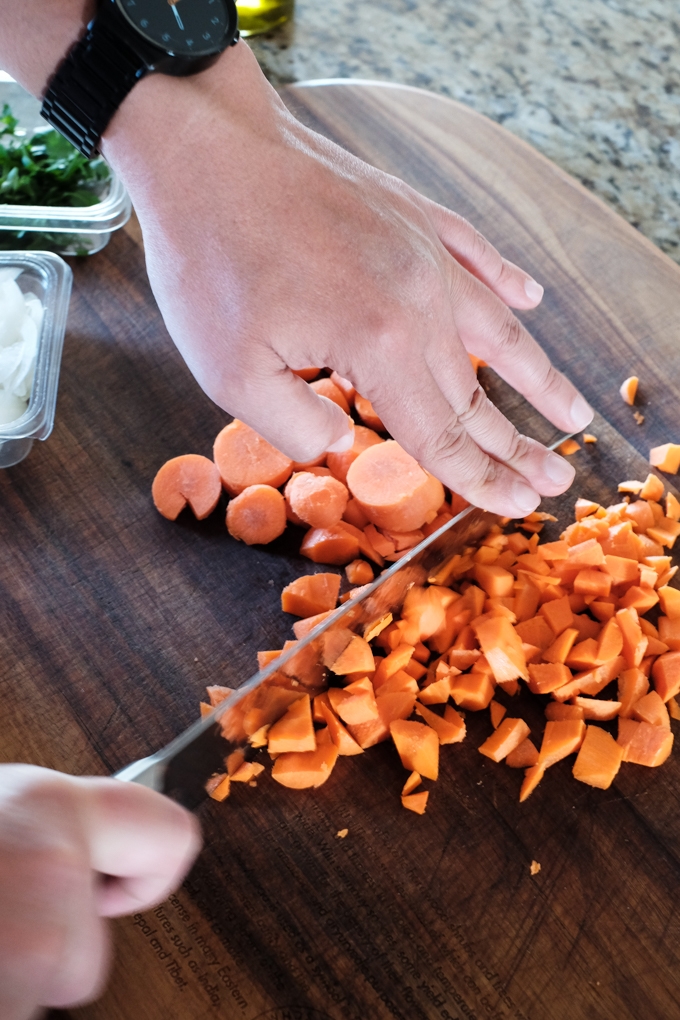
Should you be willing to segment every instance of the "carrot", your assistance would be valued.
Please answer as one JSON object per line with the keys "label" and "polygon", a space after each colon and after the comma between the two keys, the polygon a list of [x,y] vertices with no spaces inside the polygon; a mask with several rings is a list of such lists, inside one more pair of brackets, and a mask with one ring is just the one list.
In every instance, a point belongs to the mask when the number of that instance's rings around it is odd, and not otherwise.
{"label": "carrot", "polygon": [[674,619],[680,617],[680,590],[666,586],[661,586],[657,591],[662,611],[666,616]]}
{"label": "carrot", "polygon": [[343,394],[348,404],[353,405],[356,393],[355,387],[353,385],[349,380],[339,375],[337,372],[333,371],[331,374],[330,379]]}
{"label": "carrot", "polygon": [[379,719],[379,714],[375,696],[370,680],[366,679],[354,682],[344,689],[330,688],[328,692],[329,701],[333,711],[346,723],[353,726]]}
{"label": "carrot", "polygon": [[362,585],[371,583],[374,579],[373,571],[370,565],[365,560],[357,559],[348,564],[345,568],[345,573],[350,584]]}
{"label": "carrot", "polygon": [[454,678],[451,688],[451,696],[459,708],[475,711],[487,708],[494,695],[494,683],[491,677],[485,673],[466,673]]}
{"label": "carrot", "polygon": [[286,525],[286,514],[284,497],[278,490],[266,484],[255,484],[247,487],[237,496],[230,501],[227,508],[226,521],[227,528],[232,537],[249,545],[270,543],[284,533]]}
{"label": "carrot", "polygon": [[527,667],[522,648],[521,640],[507,619],[500,617],[480,618],[473,626],[482,651],[491,665],[496,682],[501,683],[512,681],[520,677],[528,679]]}
{"label": "carrot", "polygon": [[634,718],[640,721],[645,721],[653,725],[661,726],[670,730],[670,717],[664,701],[656,691],[651,691],[645,695],[634,704],[632,708],[632,713]]}
{"label": "carrot", "polygon": [[409,772],[416,771],[422,776],[434,780],[438,778],[439,748],[439,741],[437,735],[433,729],[425,724],[406,720],[395,720],[390,725],[390,733],[395,744],[403,765]]}
{"label": "carrot", "polygon": [[422,705],[416,704],[415,709],[416,713],[436,732],[440,745],[460,742],[465,738],[466,728],[463,718],[449,705],[443,717]]}
{"label": "carrot", "polygon": [[531,691],[536,694],[547,694],[561,687],[571,679],[572,675],[570,669],[561,662],[550,662],[544,663],[528,664],[529,679],[528,684]]}
{"label": "carrot", "polygon": [[530,733],[529,727],[524,720],[506,717],[491,736],[478,748],[479,752],[494,761],[499,762],[528,738]]}
{"label": "carrot", "polygon": [[420,775],[415,771],[410,774],[402,790],[402,797],[408,796],[415,789],[421,784],[422,780]]}
{"label": "carrot", "polygon": [[326,573],[318,573],[297,578],[283,589],[281,599],[282,611],[299,617],[306,618],[325,613],[335,608],[338,597],[341,579],[340,574]]}
{"label": "carrot", "polygon": [[505,757],[505,764],[513,768],[528,768],[537,764],[539,755],[536,747],[530,739],[528,737]]}
{"label": "carrot", "polygon": [[680,651],[673,650],[658,656],[652,668],[652,676],[655,689],[665,703],[680,692]]}
{"label": "carrot", "polygon": [[310,366],[296,370],[292,370],[294,374],[298,376],[307,382],[310,382],[318,376],[321,370],[320,368]]}
{"label": "carrot", "polygon": [[355,426],[354,433],[354,442],[350,449],[342,453],[327,453],[326,463],[335,477],[346,485],[347,473],[350,466],[365,449],[382,443],[385,441],[371,429],[363,426]]}
{"label": "carrot", "polygon": [[440,482],[421,468],[416,461],[393,440],[366,448],[350,466],[347,475],[347,483],[351,492],[374,525],[401,532],[417,529],[434,518],[444,499],[444,490]]}
{"label": "carrot", "polygon": [[354,405],[356,410],[364,424],[370,428],[379,432],[386,431],[384,425],[372,406],[371,402],[357,393],[355,393],[355,398]]}
{"label": "carrot", "polygon": [[335,765],[339,753],[338,749],[332,742],[328,728],[319,731],[316,750],[304,752],[289,752],[279,754],[272,768],[272,778],[282,785],[295,789],[302,789],[321,786],[329,777]]}
{"label": "carrot", "polygon": [[581,449],[580,444],[572,438],[570,438],[561,443],[557,448],[557,452],[564,456],[569,456]]}
{"label": "carrot", "polygon": [[662,498],[664,490],[664,484],[655,474],[649,473],[640,492],[640,498],[654,501]]}
{"label": "carrot", "polygon": [[338,524],[325,528],[312,528],[307,532],[300,548],[300,553],[314,562],[325,564],[342,566],[357,558],[359,551],[359,541],[352,535]]}
{"label": "carrot", "polygon": [[223,801],[229,796],[230,790],[230,785],[231,781],[229,776],[225,774],[216,774],[209,779],[206,784],[206,791],[211,798],[217,801]]}
{"label": "carrot", "polygon": [[524,802],[531,794],[535,789],[542,779],[545,773],[545,766],[538,762],[534,765],[526,768],[525,775],[520,792],[519,798],[520,802]]}
{"label": "carrot", "polygon": [[323,378],[311,383],[310,386],[318,395],[325,397],[342,408],[348,416],[350,412],[350,407],[346,397],[342,390],[329,378]]}
{"label": "carrot", "polygon": [[548,721],[560,721],[578,719],[584,719],[585,716],[584,709],[576,705],[570,704],[563,704],[559,702],[550,702],[545,709],[545,716]]}
{"label": "carrot", "polygon": [[158,471],[152,484],[152,499],[157,510],[169,520],[175,520],[188,503],[197,520],[204,520],[216,507],[221,493],[222,485],[219,471],[214,462],[205,457],[193,454],[188,454],[168,460]]}
{"label": "carrot", "polygon": [[242,421],[235,419],[218,434],[213,449],[214,460],[220,474],[223,486],[230,495],[235,496],[251,485],[266,484],[276,488],[283,484],[291,474],[293,462]]}
{"label": "carrot", "polygon": [[492,725],[494,729],[497,729],[500,723],[506,714],[507,709],[497,701],[492,700],[489,706]]}
{"label": "carrot", "polygon": [[368,519],[355,498],[350,498],[347,503],[342,519],[346,522],[352,525],[358,529],[363,530],[369,523]]}
{"label": "carrot", "polygon": [[539,754],[539,764],[546,768],[554,764],[575,751],[581,746],[585,735],[585,723],[579,719],[574,720],[554,721],[547,721]]}
{"label": "carrot", "polygon": [[623,761],[654,767],[661,765],[671,753],[674,737],[672,733],[661,726],[656,726],[644,721],[638,722],[628,719],[619,719],[619,735],[617,741],[623,748]]}
{"label": "carrot", "polygon": [[349,496],[346,486],[331,475],[321,475],[310,472],[299,472],[292,477],[286,487],[286,499],[292,511],[299,520],[315,528],[326,528],[331,527],[339,522],[345,509]]}
{"label": "carrot", "polygon": [[587,720],[604,721],[610,721],[617,717],[621,708],[621,702],[617,701],[611,701],[586,697],[576,696],[573,699],[573,705],[582,710],[582,718]]}
{"label": "carrot", "polygon": [[623,749],[608,732],[596,726],[586,726],[586,733],[572,770],[575,779],[597,788],[608,789],[613,781],[620,768],[623,757]]}
{"label": "carrot", "polygon": [[402,795],[401,800],[402,806],[408,810],[420,815],[424,814],[426,809],[427,803],[429,796],[429,791],[422,792],[408,795]]}
{"label": "carrot", "polygon": [[633,376],[626,379],[621,385],[619,392],[624,402],[632,406],[634,404],[638,386],[638,377]]}
{"label": "carrot", "polygon": [[680,467],[680,444],[668,443],[654,448],[650,449],[649,460],[650,464],[660,470],[668,473],[677,474]]}
{"label": "carrot", "polygon": [[337,675],[344,675],[352,673],[369,673],[374,671],[374,662],[371,648],[367,641],[348,629],[338,629],[327,631],[324,637],[323,656],[325,665]]}
{"label": "carrot", "polygon": [[312,720],[310,698],[306,694],[291,704],[282,717],[272,725],[268,733],[268,748],[270,752],[279,754],[292,751],[299,752],[314,751],[317,746]]}

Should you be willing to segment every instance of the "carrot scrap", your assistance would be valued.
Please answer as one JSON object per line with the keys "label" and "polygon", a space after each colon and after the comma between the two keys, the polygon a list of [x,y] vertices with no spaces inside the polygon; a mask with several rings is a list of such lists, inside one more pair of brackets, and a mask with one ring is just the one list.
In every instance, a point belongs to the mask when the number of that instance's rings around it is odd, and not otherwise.
{"label": "carrot scrap", "polygon": [[569,456],[581,449],[580,445],[575,439],[571,438],[561,443],[557,448],[557,452],[564,456]]}
{"label": "carrot scrap", "polygon": [[402,806],[408,810],[421,815],[425,813],[426,808],[429,795],[429,791],[422,792],[401,797]]}
{"label": "carrot scrap", "polygon": [[677,474],[680,467],[680,444],[668,443],[650,450],[649,458],[650,464],[658,469],[668,473]]}
{"label": "carrot scrap", "polygon": [[532,877],[540,873],[541,869],[541,864],[533,859],[530,865],[530,873]]}
{"label": "carrot scrap", "polygon": [[188,504],[198,521],[203,520],[213,512],[217,505],[222,489],[222,483],[219,471],[214,462],[205,457],[193,454],[188,454],[173,458],[161,466],[152,483],[152,499],[157,510],[169,520],[175,520]]}
{"label": "carrot scrap", "polygon": [[572,770],[575,779],[597,788],[608,789],[619,771],[623,757],[623,749],[607,731],[594,725],[586,726],[586,733]]}
{"label": "carrot scrap", "polygon": [[286,486],[285,498],[293,514],[302,522],[315,528],[326,528],[337,524],[343,516],[349,496],[346,486],[335,477],[317,474],[310,471],[305,471],[294,474]]}
{"label": "carrot scrap", "polygon": [[305,575],[296,579],[283,589],[281,599],[282,611],[304,618],[312,617],[316,615],[325,613],[335,608],[337,602],[341,580],[340,575],[329,573],[319,573],[312,575]]}
{"label": "carrot scrap", "polygon": [[286,525],[286,516],[285,501],[281,493],[275,488],[267,484],[253,484],[242,490],[235,498],[231,499],[227,507],[226,522],[228,531],[232,537],[249,545],[258,544],[268,544],[284,533]]}
{"label": "carrot scrap", "polygon": [[583,442],[587,444],[594,444],[598,441],[596,436],[588,433],[583,433]]}
{"label": "carrot scrap", "polygon": [[499,762],[528,738],[530,732],[529,727],[524,720],[505,717],[491,736],[478,748],[479,752],[495,761]]}
{"label": "carrot scrap", "polygon": [[632,376],[623,381],[619,391],[622,398],[627,404],[632,405],[634,404],[638,386],[638,377]]}

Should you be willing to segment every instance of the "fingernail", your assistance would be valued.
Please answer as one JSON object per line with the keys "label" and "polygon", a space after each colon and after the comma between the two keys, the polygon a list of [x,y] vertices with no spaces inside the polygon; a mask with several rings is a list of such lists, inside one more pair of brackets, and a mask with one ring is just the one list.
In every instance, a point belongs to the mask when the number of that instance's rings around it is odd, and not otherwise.
{"label": "fingernail", "polygon": [[566,487],[571,484],[575,475],[575,468],[562,457],[556,454],[552,453],[545,459],[544,466],[545,474],[554,484]]}
{"label": "fingernail", "polygon": [[525,282],[525,291],[529,299],[533,302],[538,303],[541,301],[544,294],[544,289],[537,281],[532,278],[528,278]]}
{"label": "fingernail", "polygon": [[578,431],[586,427],[592,421],[594,414],[593,410],[582,395],[578,394],[575,398],[571,406],[570,415],[574,429]]}
{"label": "fingernail", "polygon": [[522,515],[530,514],[540,504],[540,496],[529,486],[522,482],[518,481],[513,484],[512,491],[512,499],[516,506],[520,511]]}
{"label": "fingernail", "polygon": [[334,453],[340,453],[345,452],[353,446],[355,437],[353,428],[347,432],[347,433],[334,443],[328,447],[327,452]]}

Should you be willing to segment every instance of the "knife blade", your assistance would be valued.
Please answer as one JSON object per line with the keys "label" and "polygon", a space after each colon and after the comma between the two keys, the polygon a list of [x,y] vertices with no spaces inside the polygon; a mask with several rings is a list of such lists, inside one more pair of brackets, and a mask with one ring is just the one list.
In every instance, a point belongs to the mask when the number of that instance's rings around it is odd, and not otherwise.
{"label": "knife blade", "polygon": [[[262,691],[273,687],[313,694],[325,689],[325,684],[307,686],[295,677],[295,663],[303,654],[312,655],[324,633],[339,624],[367,635],[372,627],[387,614],[398,610],[408,589],[415,584],[446,583],[446,575],[454,558],[485,535],[501,517],[471,505],[426,538],[381,574],[356,597],[347,601],[294,645],[256,673],[207,715],[198,720],[158,752],[129,765],[115,774],[114,778],[144,785],[169,796],[193,811],[207,797],[206,784],[209,778],[225,769],[225,758],[235,751],[241,751],[247,761],[258,753],[249,743],[243,723],[245,715],[262,701]],[[573,434],[562,437],[548,448],[554,450]]]}

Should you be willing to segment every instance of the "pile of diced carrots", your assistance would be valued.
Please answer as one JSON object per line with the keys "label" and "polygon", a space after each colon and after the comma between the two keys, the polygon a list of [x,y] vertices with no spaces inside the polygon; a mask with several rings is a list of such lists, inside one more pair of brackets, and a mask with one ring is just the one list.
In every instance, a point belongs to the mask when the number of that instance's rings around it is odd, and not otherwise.
{"label": "pile of diced carrots", "polygon": [[[353,446],[345,452],[324,454],[307,465],[293,462],[242,421],[234,420],[221,431],[214,442],[213,459],[190,453],[171,459],[159,469],[152,486],[153,503],[163,516],[174,521],[187,505],[200,521],[216,510],[222,491],[229,496],[225,522],[232,537],[248,544],[268,544],[282,535],[289,522],[307,529],[299,549],[304,556],[319,564],[342,566],[364,557],[363,575],[368,579],[369,561],[378,566],[398,558],[467,505],[457,497],[446,500],[443,486],[395,442],[378,434],[385,429],[368,401],[360,396],[348,381],[335,374],[310,382],[311,387],[355,415]],[[301,371],[308,376],[319,373],[318,368]]]}
{"label": "pile of diced carrots", "polygon": [[[275,781],[296,789],[319,786],[329,778],[339,756],[358,755],[377,743],[391,739],[408,774],[401,796],[403,807],[423,814],[430,792],[421,783],[438,779],[440,745],[461,742],[466,734],[465,713],[489,710],[491,733],[478,750],[488,758],[525,771],[518,798],[524,802],[553,764],[574,753],[573,777],[596,788],[608,789],[624,761],[653,768],[668,759],[673,743],[670,718],[680,719],[680,590],[669,585],[676,571],[668,554],[680,532],[680,503],[652,473],[644,480],[621,483],[621,502],[606,508],[583,498],[575,502],[575,518],[558,540],[540,544],[539,534],[548,515],[534,512],[513,531],[496,526],[477,544],[453,556],[429,578],[428,587],[410,587],[397,618],[389,613],[355,633],[343,620],[280,669],[273,686],[262,688],[240,708],[239,725],[252,750],[235,753],[208,786],[211,797],[224,800],[233,781],[254,782],[263,765],[247,759],[268,750]],[[297,641],[335,610],[340,592],[340,574],[320,573],[296,579],[282,594],[282,609],[301,618],[292,626]],[[546,720],[540,739],[511,704],[523,684],[542,702]],[[370,579],[358,560],[345,568],[350,583],[362,584]],[[230,695],[229,688],[211,687],[205,713]],[[260,668],[282,653],[277,650],[258,653]],[[645,615],[661,610],[655,625]]]}

